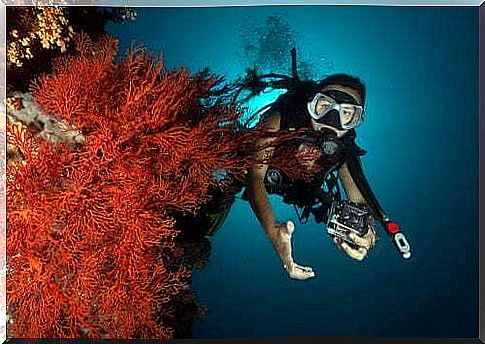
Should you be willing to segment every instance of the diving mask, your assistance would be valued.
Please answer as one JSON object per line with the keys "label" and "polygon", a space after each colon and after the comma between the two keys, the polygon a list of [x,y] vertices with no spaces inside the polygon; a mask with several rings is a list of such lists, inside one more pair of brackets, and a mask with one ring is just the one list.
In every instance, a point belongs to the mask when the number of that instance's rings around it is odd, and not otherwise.
{"label": "diving mask", "polygon": [[324,124],[322,119],[333,110],[338,111],[340,125],[344,130],[353,129],[361,123],[363,119],[363,108],[362,106],[349,103],[338,103],[336,100],[329,96],[318,92],[313,99],[307,105],[309,113],[313,119],[319,123]]}

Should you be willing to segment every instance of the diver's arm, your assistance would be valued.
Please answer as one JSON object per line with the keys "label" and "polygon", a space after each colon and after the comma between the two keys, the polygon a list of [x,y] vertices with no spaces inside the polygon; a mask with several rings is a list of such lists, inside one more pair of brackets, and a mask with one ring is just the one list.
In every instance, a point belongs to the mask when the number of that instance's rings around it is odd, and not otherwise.
{"label": "diver's arm", "polygon": [[[341,179],[349,199],[352,197],[356,197],[358,201],[355,203],[365,204],[370,208],[374,215],[381,223],[385,227],[388,220],[387,216],[374,193],[364,173],[360,157],[356,155],[350,155],[345,163],[339,171],[341,173]],[[345,178],[347,186],[343,183]]]}
{"label": "diver's arm", "polygon": [[359,204],[367,204],[365,199],[357,186],[350,173],[348,167],[347,163],[344,163],[340,168],[338,172],[343,186],[347,195],[348,199],[353,202]]}
{"label": "diver's arm", "polygon": [[[259,221],[266,232],[275,225],[275,216],[270,204],[267,192],[264,183],[264,179],[268,168],[268,164],[261,164],[254,167],[249,170],[249,175],[248,198],[250,204]],[[272,147],[268,147],[264,149],[258,149],[263,145],[269,144],[273,139],[269,138],[259,139],[256,143],[257,149],[255,153],[257,159],[263,161],[268,159],[273,152],[274,148]],[[277,132],[280,127],[280,114],[276,112],[275,114],[268,118],[265,122],[267,132]]]}
{"label": "diver's arm", "polygon": [[[290,277],[294,279],[304,280],[314,277],[315,273],[311,267],[306,267],[298,264],[293,260],[291,242],[292,234],[294,230],[294,225],[292,221],[288,221],[284,224],[277,222],[273,211],[271,207],[269,199],[264,183],[265,176],[268,166],[266,162],[275,149],[268,147],[262,150],[260,145],[266,145],[272,142],[275,138],[266,138],[258,141],[256,155],[259,161],[263,159],[264,163],[249,170],[248,200],[251,206],[266,234],[279,256]],[[266,120],[266,131],[275,133],[279,131],[280,127],[280,114],[276,112]]]}
{"label": "diver's arm", "polygon": [[[360,158],[356,154],[348,158],[346,162],[339,171],[341,179],[349,199],[361,204],[365,203],[372,211],[374,215],[392,238],[394,244],[404,259],[409,259],[411,256],[410,246],[404,234],[402,233],[399,225],[393,221],[391,221],[381,206],[377,198],[371,188],[364,174]],[[363,247],[366,242],[359,237],[356,237],[356,243]]]}
{"label": "diver's arm", "polygon": [[[366,256],[371,247],[375,244],[376,238],[376,233],[374,227],[370,225],[367,234],[362,237],[354,234],[350,234],[350,238],[357,247],[352,247],[342,240],[338,238],[334,238],[335,243],[349,256],[354,259],[361,260]],[[369,206],[366,200],[352,176],[347,163],[344,163],[339,169],[339,176],[346,193],[349,200],[355,203]]]}

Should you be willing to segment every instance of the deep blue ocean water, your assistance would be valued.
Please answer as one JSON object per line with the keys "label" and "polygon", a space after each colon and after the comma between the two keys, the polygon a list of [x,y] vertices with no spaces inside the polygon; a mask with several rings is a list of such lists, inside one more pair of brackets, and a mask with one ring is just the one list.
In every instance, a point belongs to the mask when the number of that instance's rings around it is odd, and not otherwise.
{"label": "deep blue ocean water", "polygon": [[[121,39],[121,51],[125,51],[133,39],[162,54],[168,68],[185,65],[195,72],[207,66],[232,81],[254,62],[277,63],[283,72],[288,72],[289,61],[282,63],[281,55],[273,52],[286,44],[295,44],[311,75],[318,76],[339,71],[360,76],[368,87],[365,122],[358,129],[358,144],[369,152],[363,159],[366,175],[387,213],[403,227],[412,245],[413,260],[403,261],[382,229],[378,245],[363,262],[354,261],[341,254],[321,227],[313,222],[297,226],[293,244],[296,262],[313,266],[317,274],[315,279],[304,282],[289,280],[247,203],[237,199],[225,224],[212,239],[212,250],[208,267],[194,273],[192,288],[197,291],[199,301],[209,308],[208,317],[194,327],[194,337],[202,338],[288,336],[454,337],[478,337],[478,12],[477,8],[325,6],[196,8],[139,8],[137,22],[109,26],[109,32]],[[271,197],[272,203],[279,220],[296,219],[292,207],[281,203],[278,197]],[[279,18],[276,32],[269,30],[271,15]],[[267,33],[275,35],[272,45]]]}

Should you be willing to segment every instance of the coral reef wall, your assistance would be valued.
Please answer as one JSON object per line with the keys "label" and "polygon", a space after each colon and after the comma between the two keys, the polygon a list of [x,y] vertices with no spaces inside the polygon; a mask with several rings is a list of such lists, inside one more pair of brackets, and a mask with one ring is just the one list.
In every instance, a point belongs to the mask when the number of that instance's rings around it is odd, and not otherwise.
{"label": "coral reef wall", "polygon": [[[192,269],[203,267],[211,242],[192,239],[190,233],[201,233],[199,228],[191,228],[190,221],[176,223],[176,219],[194,219],[215,194],[221,195],[243,183],[247,169],[260,161],[248,153],[265,129],[261,125],[247,132],[236,125],[241,116],[241,109],[220,94],[222,80],[205,71],[191,75],[187,69],[165,70],[161,59],[150,54],[141,47],[130,50],[125,58],[117,60],[117,40],[100,34],[105,20],[121,20],[131,12],[106,11],[99,14],[86,9],[38,8],[11,9],[8,78],[9,86],[7,140],[7,264],[8,336],[28,338],[77,337],[104,338],[150,338],[165,339],[188,336],[192,322],[203,314],[190,287]],[[286,168],[289,175],[301,175],[301,166],[289,163],[296,160],[290,158],[272,162]],[[98,19],[88,32],[80,30],[91,15]],[[296,136],[284,134],[271,142],[275,145]],[[75,10],[78,14],[77,25],[71,19]],[[44,58],[48,63],[39,67]]]}
{"label": "coral reef wall", "polygon": [[[211,188],[222,188],[243,177],[250,158],[236,154],[249,137],[232,135],[231,128],[220,124],[236,120],[238,110],[219,101],[203,102],[218,81],[204,72],[191,76],[188,70],[164,71],[162,62],[141,48],[130,50],[127,59],[115,62],[117,41],[107,36],[94,43],[84,33],[73,37],[78,54],[62,56],[54,64],[53,73],[44,75],[31,87],[33,98],[45,113],[71,126],[84,137],[80,142],[48,142],[34,135],[21,123],[8,124],[7,141],[22,157],[7,166],[7,200],[8,310],[12,320],[8,334],[17,337],[167,338],[173,338],[180,311],[172,301],[194,298],[189,289],[191,271],[183,258],[183,249],[175,241],[179,231],[174,224],[173,214],[194,214],[210,197]],[[213,178],[214,171],[227,171],[226,179]]]}

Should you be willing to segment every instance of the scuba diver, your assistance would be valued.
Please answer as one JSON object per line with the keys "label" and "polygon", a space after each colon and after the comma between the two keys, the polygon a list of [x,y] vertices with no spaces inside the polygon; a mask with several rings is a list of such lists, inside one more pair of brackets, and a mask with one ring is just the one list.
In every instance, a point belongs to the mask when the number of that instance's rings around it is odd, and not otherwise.
{"label": "scuba diver", "polygon": [[[309,84],[283,94],[273,105],[264,117],[265,128],[268,132],[293,131],[303,128],[311,128],[311,134],[304,137],[295,148],[303,154],[297,156],[313,152],[315,159],[323,159],[324,171],[327,175],[326,182],[330,183],[329,174],[338,170],[338,176],[351,204],[368,206],[373,205],[378,215],[385,217],[363,176],[357,158],[364,153],[355,143],[355,129],[363,120],[365,97],[365,87],[359,79],[345,74],[336,74],[328,77],[316,84]],[[296,184],[285,180],[284,173],[265,163],[250,170],[249,181],[245,195],[265,232],[279,255],[290,278],[304,280],[315,276],[313,269],[296,263],[292,256],[291,238],[295,227],[293,222],[280,223],[276,219],[267,195],[273,193],[283,196],[286,203],[298,204],[305,208],[306,218],[312,210],[318,223],[325,217],[330,203],[326,202],[327,209],[318,209],[312,208],[321,193],[321,200],[325,201],[321,186],[326,180],[318,177],[314,182],[303,184]],[[347,238],[337,235],[333,236],[335,244],[351,258],[362,260],[376,243],[376,233],[371,218],[362,230],[362,236],[350,230]],[[278,153],[279,147],[269,147],[258,151],[259,156],[263,161]],[[303,161],[301,168],[311,167],[313,161]],[[264,145],[270,138],[261,139],[256,145]],[[334,187],[338,186],[334,177]]]}
{"label": "scuba diver", "polygon": [[[355,129],[364,119],[364,111],[366,91],[365,86],[358,78],[345,74],[331,75],[319,82],[307,81],[300,81],[296,72],[296,50],[292,49],[292,67],[293,77],[287,92],[280,96],[262,116],[266,132],[293,131],[308,127],[311,131],[295,142],[289,142],[283,145],[293,145],[298,152],[297,157],[307,153],[314,154],[315,160],[321,163],[323,170],[312,182],[293,182],[286,179],[284,173],[268,164],[262,164],[253,168],[249,172],[248,184],[243,197],[248,200],[262,227],[278,254],[290,278],[304,280],[316,276],[313,268],[297,264],[293,259],[291,239],[295,227],[292,221],[281,223],[277,221],[267,194],[279,194],[285,203],[293,204],[297,212],[300,223],[306,223],[310,214],[314,215],[316,222],[326,222],[328,233],[332,235],[335,243],[343,252],[353,259],[362,260],[376,243],[375,218],[379,220],[388,233],[392,235],[395,244],[405,260],[410,258],[410,246],[397,224],[389,220],[379,203],[364,175],[360,158],[366,152],[355,144],[356,133]],[[255,145],[266,148],[256,150],[258,157],[263,161],[267,161],[282,149],[267,144],[272,138],[263,138]],[[252,81],[257,80],[260,90],[268,86],[281,84],[286,78],[273,75],[261,76],[255,79],[253,74]],[[340,193],[339,179],[347,196],[347,200],[342,200]],[[301,169],[310,168],[314,161],[302,161]],[[265,77],[272,80],[265,86],[263,81]],[[303,209],[300,215],[297,207]]]}
{"label": "scuba diver", "polygon": [[[379,221],[404,259],[411,258],[410,246],[399,225],[389,219],[376,198],[364,174],[360,158],[366,152],[355,143],[356,129],[364,120],[366,91],[365,85],[357,78],[346,74],[334,74],[319,81],[300,81],[296,69],[296,50],[292,49],[292,76],[273,74],[258,75],[256,70],[248,70],[247,76],[236,84],[235,99],[245,90],[251,93],[244,101],[258,95],[268,88],[286,90],[276,101],[255,112],[249,120],[257,116],[268,136],[260,139],[255,144],[254,155],[261,163],[249,169],[242,198],[249,202],[264,231],[280,258],[290,278],[298,280],[306,280],[315,276],[314,268],[296,263],[292,253],[292,235],[295,229],[294,221],[278,222],[272,208],[268,196],[272,194],[281,195],[283,202],[294,206],[300,224],[306,223],[311,214],[317,223],[325,223],[327,232],[332,236],[335,244],[348,256],[359,261],[365,258],[377,239],[375,220]],[[306,172],[318,164],[321,168],[310,181],[290,178],[283,169],[271,165],[272,159],[293,149],[302,173]],[[206,206],[206,218],[212,222],[212,232],[222,224],[235,197],[242,187],[236,185],[229,197],[220,197]],[[297,133],[294,139],[273,145],[271,143],[279,133]],[[341,196],[341,183],[347,198]]]}

